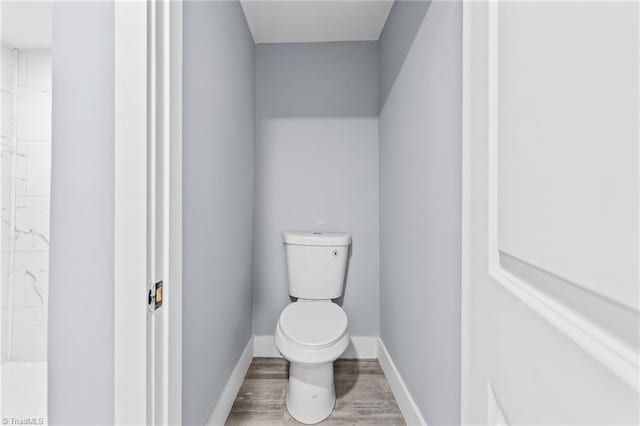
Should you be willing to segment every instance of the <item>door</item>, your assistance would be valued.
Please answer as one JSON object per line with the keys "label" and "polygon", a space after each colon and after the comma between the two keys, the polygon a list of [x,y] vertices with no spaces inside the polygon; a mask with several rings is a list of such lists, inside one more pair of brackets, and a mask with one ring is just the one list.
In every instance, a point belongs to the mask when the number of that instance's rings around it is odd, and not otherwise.
{"label": "door", "polygon": [[639,199],[639,94],[640,10],[637,2],[491,2],[466,2],[464,8],[464,198],[462,420],[468,424],[639,424]]}

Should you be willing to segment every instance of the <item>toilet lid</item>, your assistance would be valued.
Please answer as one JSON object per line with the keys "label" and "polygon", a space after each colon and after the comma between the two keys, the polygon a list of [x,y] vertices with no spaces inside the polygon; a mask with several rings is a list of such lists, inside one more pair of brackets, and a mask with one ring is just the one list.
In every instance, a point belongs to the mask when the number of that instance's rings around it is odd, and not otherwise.
{"label": "toilet lid", "polygon": [[348,321],[346,314],[337,304],[330,302],[303,302],[299,301],[290,304],[282,311],[279,322],[279,326],[284,334],[293,341],[297,343],[309,346],[325,346],[330,345],[338,340],[346,333]]}

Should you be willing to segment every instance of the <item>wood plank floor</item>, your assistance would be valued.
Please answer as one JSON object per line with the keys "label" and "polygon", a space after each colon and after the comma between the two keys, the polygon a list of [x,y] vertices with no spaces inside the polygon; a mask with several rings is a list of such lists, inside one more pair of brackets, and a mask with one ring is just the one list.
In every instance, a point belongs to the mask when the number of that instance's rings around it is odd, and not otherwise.
{"label": "wood plank floor", "polygon": [[[321,425],[406,425],[385,377],[377,360],[344,360],[334,361],[334,376],[336,395],[336,405],[333,413]],[[285,404],[285,394],[288,377],[288,362],[280,358],[254,358],[237,396],[226,424],[230,426],[241,425],[262,426],[299,424],[287,412]]]}

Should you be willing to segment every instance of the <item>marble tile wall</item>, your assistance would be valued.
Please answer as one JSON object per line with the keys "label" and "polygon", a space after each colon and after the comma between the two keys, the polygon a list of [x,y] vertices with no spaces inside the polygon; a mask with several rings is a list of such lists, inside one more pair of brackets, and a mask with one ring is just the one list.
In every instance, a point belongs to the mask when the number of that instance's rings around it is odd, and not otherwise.
{"label": "marble tile wall", "polygon": [[11,274],[14,253],[12,249],[15,193],[15,163],[16,147],[14,123],[16,109],[15,104],[17,84],[17,52],[3,45],[0,52],[0,153],[0,312],[0,364],[8,361],[11,351],[12,325],[12,296],[10,283],[13,279]]}
{"label": "marble tile wall", "polygon": [[30,49],[17,51],[17,76],[15,146],[12,150],[14,173],[12,177],[13,199],[8,212],[14,211],[9,221],[8,258],[9,295],[11,306],[7,308],[8,325],[10,329],[9,357],[11,361],[41,362],[46,360],[46,346],[48,291],[49,207],[51,149],[51,55],[49,50]]}

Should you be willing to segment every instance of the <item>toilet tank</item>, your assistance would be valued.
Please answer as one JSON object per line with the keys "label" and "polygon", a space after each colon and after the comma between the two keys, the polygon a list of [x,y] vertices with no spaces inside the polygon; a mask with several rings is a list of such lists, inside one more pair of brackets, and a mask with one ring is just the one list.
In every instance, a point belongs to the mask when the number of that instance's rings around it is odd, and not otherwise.
{"label": "toilet tank", "polygon": [[351,235],[342,233],[320,233],[284,232],[284,238],[289,294],[294,297],[305,299],[332,299],[339,298],[343,293],[349,246],[351,242]]}

